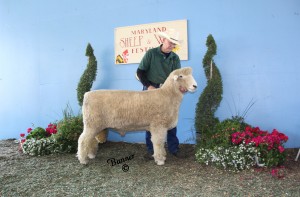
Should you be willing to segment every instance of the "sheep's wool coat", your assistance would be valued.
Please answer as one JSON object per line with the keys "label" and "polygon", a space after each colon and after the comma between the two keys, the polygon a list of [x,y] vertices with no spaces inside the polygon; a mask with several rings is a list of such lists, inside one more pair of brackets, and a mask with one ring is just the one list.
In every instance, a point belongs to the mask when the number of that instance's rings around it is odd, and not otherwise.
{"label": "sheep's wool coat", "polygon": [[[81,163],[86,163],[86,157],[89,156],[90,158],[95,156],[96,142],[95,137],[102,131],[108,128],[113,129],[122,133],[129,131],[134,131],[149,130],[153,136],[151,140],[155,141],[156,138],[163,139],[165,138],[167,130],[173,128],[177,125],[179,108],[183,97],[183,93],[180,88],[191,92],[195,91],[197,85],[192,75],[192,69],[188,67],[175,70],[169,76],[161,88],[153,90],[143,91],[109,90],[99,90],[87,92],[84,96],[84,99],[82,109],[84,126],[84,130],[79,139],[78,152],[78,156]],[[90,145],[95,147],[93,148],[89,148]],[[154,144],[154,153],[155,151],[155,142]]]}

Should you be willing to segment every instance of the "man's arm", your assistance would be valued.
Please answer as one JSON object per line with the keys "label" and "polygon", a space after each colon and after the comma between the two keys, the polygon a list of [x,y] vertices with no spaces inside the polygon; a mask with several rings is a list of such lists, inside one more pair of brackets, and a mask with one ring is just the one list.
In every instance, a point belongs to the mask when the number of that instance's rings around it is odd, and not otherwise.
{"label": "man's arm", "polygon": [[146,71],[142,70],[138,68],[137,71],[137,75],[140,81],[144,86],[149,87],[151,85],[148,79],[147,80]]}
{"label": "man's arm", "polygon": [[136,74],[140,81],[148,90],[151,89],[155,89],[155,87],[151,85],[151,84],[147,77],[146,70],[148,70],[151,63],[152,55],[151,50],[150,50],[146,52],[146,53],[142,59],[137,70]]}
{"label": "man's arm", "polygon": [[181,68],[181,64],[178,54],[175,59],[175,68],[173,69],[177,69]]}

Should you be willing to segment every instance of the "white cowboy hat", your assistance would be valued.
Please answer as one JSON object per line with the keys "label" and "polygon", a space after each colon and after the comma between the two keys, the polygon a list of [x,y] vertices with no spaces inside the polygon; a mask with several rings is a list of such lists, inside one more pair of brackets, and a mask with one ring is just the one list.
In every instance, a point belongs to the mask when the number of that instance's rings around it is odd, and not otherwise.
{"label": "white cowboy hat", "polygon": [[165,32],[158,32],[157,35],[163,38],[165,38],[171,42],[177,44],[175,45],[180,45],[181,41],[180,39],[179,41],[179,32],[178,32],[174,29],[169,29]]}

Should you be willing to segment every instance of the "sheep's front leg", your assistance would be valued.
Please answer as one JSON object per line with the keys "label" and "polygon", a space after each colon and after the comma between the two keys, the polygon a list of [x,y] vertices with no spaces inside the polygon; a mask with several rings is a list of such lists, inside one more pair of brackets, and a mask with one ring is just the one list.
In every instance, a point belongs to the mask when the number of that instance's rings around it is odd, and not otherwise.
{"label": "sheep's front leg", "polygon": [[165,130],[156,130],[153,132],[151,132],[151,140],[153,144],[154,154],[153,156],[155,161],[157,164],[158,165],[164,165],[166,158],[166,151],[164,147],[166,137],[167,133],[167,131]]}
{"label": "sheep's front leg", "polygon": [[97,135],[97,131],[96,129],[88,128],[84,127],[84,131],[83,132],[80,136],[78,140],[78,149],[77,156],[81,164],[87,164],[88,162],[88,158],[92,159],[95,158],[97,152],[98,146],[98,142],[95,137]]}

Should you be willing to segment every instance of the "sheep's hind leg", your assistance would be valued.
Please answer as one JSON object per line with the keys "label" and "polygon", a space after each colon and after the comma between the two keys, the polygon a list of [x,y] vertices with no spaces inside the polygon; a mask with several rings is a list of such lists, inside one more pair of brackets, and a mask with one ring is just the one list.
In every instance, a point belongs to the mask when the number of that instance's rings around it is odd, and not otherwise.
{"label": "sheep's hind leg", "polygon": [[158,165],[164,165],[166,158],[166,152],[164,146],[165,141],[167,133],[167,131],[161,131],[161,130],[157,132],[157,131],[151,133],[151,140],[153,144],[154,154],[153,156],[155,161],[157,164]]}
{"label": "sheep's hind leg", "polygon": [[96,138],[92,138],[94,139],[91,139],[89,146],[90,146],[90,149],[88,153],[88,157],[91,159],[94,159],[96,156],[98,149],[98,140],[97,142]]}
{"label": "sheep's hind leg", "polygon": [[98,148],[98,143],[95,137],[97,135],[97,131],[94,129],[88,128],[84,128],[84,130],[82,134],[80,136],[78,142],[78,149],[77,156],[81,164],[87,164],[88,162],[88,158],[92,159],[95,158]]}

